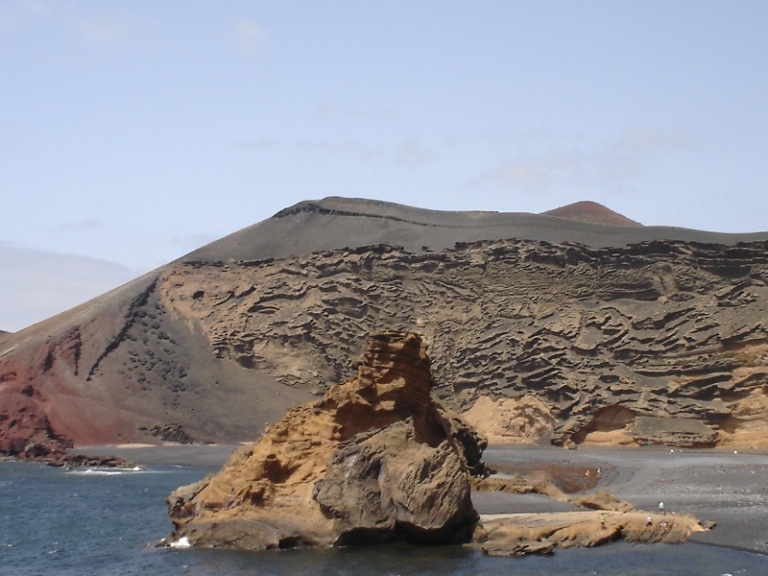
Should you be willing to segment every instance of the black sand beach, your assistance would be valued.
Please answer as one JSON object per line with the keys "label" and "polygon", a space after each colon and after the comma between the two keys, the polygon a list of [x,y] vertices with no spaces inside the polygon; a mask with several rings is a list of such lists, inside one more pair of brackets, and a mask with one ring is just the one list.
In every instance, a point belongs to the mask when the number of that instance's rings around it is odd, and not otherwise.
{"label": "black sand beach", "polygon": [[[717,525],[711,531],[694,534],[690,540],[768,553],[768,534],[766,528],[768,513],[768,455],[727,452],[649,449],[581,449],[571,451],[553,448],[509,446],[493,446],[485,451],[485,458],[492,466],[507,467],[560,464],[585,469],[593,478],[600,468],[600,476],[592,490],[603,490],[642,509],[655,512],[660,501],[664,501],[666,514],[689,513],[704,521],[714,521]],[[531,512],[534,498],[541,512],[562,511],[563,503],[543,500],[540,496],[523,496],[495,494],[476,494],[473,499],[480,513]]]}
{"label": "black sand beach", "polygon": [[139,444],[87,446],[73,450],[73,452],[96,456],[107,455],[113,455],[118,456],[144,467],[161,466],[191,466],[220,468],[226,461],[229,456],[238,446],[230,444],[176,444],[170,443],[163,445],[147,445]]}

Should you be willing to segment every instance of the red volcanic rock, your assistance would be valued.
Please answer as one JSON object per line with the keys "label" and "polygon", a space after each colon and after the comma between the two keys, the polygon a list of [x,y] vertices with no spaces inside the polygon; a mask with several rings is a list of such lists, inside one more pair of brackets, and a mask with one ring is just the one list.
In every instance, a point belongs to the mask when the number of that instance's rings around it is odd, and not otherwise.
{"label": "red volcanic rock", "polygon": [[49,446],[48,450],[59,449],[65,450],[72,446],[71,442],[64,438],[59,437],[51,430],[50,423],[44,411],[39,404],[39,394],[32,385],[28,384],[19,389],[13,389],[9,384],[0,384],[0,390],[4,399],[0,413],[0,452],[6,455],[24,457],[27,447],[31,444],[39,444]]}
{"label": "red volcanic rock", "polygon": [[0,406],[0,455],[15,457],[24,461],[42,462],[55,466],[79,466],[134,467],[134,463],[112,456],[101,456],[93,457],[82,454],[74,454],[68,451],[74,446],[72,440],[54,431],[46,412],[47,403],[41,392],[24,378],[18,378],[20,371],[16,370],[13,363],[8,363],[0,374],[0,395],[2,399]]}
{"label": "red volcanic rock", "polygon": [[541,213],[542,215],[553,216],[566,219],[590,223],[614,226],[631,227],[641,227],[641,224],[613,211],[598,203],[590,201],[581,201]]}

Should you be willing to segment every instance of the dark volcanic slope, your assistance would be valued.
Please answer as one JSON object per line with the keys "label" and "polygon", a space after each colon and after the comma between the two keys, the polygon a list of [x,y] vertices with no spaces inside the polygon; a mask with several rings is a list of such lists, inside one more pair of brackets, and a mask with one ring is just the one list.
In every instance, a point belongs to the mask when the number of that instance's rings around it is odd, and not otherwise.
{"label": "dark volcanic slope", "polygon": [[[151,431],[180,424],[197,440],[236,440],[257,437],[266,421],[274,421],[289,407],[351,376],[365,335],[393,328],[421,332],[429,341],[440,395],[456,408],[468,408],[479,396],[499,400],[533,394],[551,414],[555,439],[576,441],[625,428],[634,440],[708,445],[758,430],[768,411],[765,392],[768,353],[766,234],[728,235],[669,228],[621,228],[525,214],[444,213],[375,202],[333,199],[298,204],[259,224],[225,238],[84,305],[0,340],[0,448],[56,432],[81,444],[126,441],[158,441]],[[31,432],[13,423],[20,405],[29,416]]]}
{"label": "dark volcanic slope", "polygon": [[285,209],[269,219],[219,240],[189,254],[184,260],[225,261],[229,259],[252,260],[306,254],[316,251],[367,246],[382,244],[401,247],[414,252],[428,250],[439,251],[451,248],[458,242],[474,242],[483,240],[522,239],[551,242],[575,242],[594,248],[617,247],[654,240],[680,240],[705,243],[731,244],[768,239],[768,233],[746,234],[725,234],[668,227],[642,227],[610,226],[552,216],[521,213],[475,212],[450,212],[429,210],[370,200],[328,198],[318,201],[307,201]]}

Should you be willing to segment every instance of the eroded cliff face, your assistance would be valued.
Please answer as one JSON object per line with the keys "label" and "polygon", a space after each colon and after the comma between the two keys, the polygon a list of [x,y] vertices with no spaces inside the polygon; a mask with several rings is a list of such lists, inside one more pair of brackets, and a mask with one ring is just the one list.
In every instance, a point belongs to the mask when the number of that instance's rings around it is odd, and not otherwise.
{"label": "eroded cliff face", "polygon": [[236,452],[220,473],[199,483],[179,489],[168,498],[171,518],[176,528],[172,539],[206,547],[229,547],[252,550],[304,546],[318,546],[378,542],[398,539],[419,542],[446,542],[469,541],[478,517],[470,501],[470,475],[485,473],[481,457],[484,444],[471,429],[434,403],[430,396],[431,378],[425,344],[416,334],[387,332],[370,338],[356,378],[331,388],[322,399],[293,408],[278,422],[269,426],[259,441]]}
{"label": "eroded cliff face", "polygon": [[663,444],[696,447],[732,443],[762,445],[767,417],[765,397],[768,369],[766,243],[753,243],[731,247],[660,241],[621,249],[590,250],[582,246],[509,240],[458,245],[455,250],[437,254],[416,254],[389,247],[318,253],[308,257],[214,265],[192,262],[174,266],[157,284],[163,298],[177,314],[195,320],[217,357],[231,359],[243,366],[266,372],[287,385],[321,393],[328,382],[340,381],[351,372],[351,359],[359,355],[363,335],[385,328],[418,329],[430,343],[439,396],[456,408],[484,412],[482,419],[497,440],[530,440],[550,433],[555,443]]}

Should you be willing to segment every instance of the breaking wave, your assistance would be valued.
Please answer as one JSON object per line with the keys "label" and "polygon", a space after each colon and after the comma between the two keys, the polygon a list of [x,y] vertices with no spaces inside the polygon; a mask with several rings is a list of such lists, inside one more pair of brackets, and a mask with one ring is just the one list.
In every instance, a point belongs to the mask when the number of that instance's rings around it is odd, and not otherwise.
{"label": "breaking wave", "polygon": [[141,473],[146,473],[150,471],[137,466],[132,468],[123,469],[107,468],[98,468],[91,467],[80,470],[70,470],[68,474],[96,476],[110,476]]}

